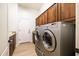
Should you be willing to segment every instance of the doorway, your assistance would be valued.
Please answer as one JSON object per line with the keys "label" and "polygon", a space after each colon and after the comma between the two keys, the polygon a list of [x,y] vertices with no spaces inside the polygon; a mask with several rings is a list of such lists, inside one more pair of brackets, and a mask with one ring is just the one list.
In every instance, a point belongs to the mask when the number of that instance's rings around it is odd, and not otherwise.
{"label": "doorway", "polygon": [[17,39],[19,43],[30,42],[32,42],[32,21],[30,19],[22,18],[21,17],[21,21],[20,19],[18,23],[17,35]]}

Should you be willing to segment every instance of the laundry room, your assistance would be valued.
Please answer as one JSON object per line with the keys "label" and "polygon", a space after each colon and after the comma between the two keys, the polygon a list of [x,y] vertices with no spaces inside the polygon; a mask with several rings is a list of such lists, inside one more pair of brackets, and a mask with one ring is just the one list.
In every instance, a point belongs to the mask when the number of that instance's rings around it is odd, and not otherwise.
{"label": "laundry room", "polygon": [[79,28],[79,10],[78,12],[79,8],[79,3],[0,3],[0,56],[79,56],[79,30],[78,32]]}

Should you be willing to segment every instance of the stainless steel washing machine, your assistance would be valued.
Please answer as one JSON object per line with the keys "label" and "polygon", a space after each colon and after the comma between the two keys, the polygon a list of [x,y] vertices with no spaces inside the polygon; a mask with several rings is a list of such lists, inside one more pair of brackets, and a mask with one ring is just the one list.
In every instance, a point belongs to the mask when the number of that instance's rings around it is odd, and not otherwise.
{"label": "stainless steel washing machine", "polygon": [[40,48],[39,48],[41,52],[42,50],[42,55],[47,56],[71,56],[75,55],[75,24],[67,22],[56,22],[54,23],[49,24],[39,27],[41,28],[38,28],[42,30],[38,32],[40,32],[40,43],[37,44],[40,44]]}

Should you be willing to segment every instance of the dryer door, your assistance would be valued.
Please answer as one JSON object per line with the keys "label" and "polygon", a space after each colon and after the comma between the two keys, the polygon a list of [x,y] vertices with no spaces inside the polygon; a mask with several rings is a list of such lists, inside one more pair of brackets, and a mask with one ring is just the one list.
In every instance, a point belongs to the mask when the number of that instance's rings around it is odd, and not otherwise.
{"label": "dryer door", "polygon": [[35,35],[34,36],[36,41],[39,41],[40,39],[38,31],[35,31]]}
{"label": "dryer door", "polygon": [[47,29],[46,29],[43,31],[42,38],[43,41],[42,41],[45,49],[48,51],[55,51],[57,43],[56,45],[56,38],[54,34],[51,30]]}

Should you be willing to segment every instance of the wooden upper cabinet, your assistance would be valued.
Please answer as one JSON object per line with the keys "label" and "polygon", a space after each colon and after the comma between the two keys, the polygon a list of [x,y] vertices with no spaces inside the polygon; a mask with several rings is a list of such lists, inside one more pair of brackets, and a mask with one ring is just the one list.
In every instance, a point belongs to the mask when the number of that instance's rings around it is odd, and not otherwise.
{"label": "wooden upper cabinet", "polygon": [[66,20],[70,21],[71,20],[75,20],[72,18],[75,18],[75,3],[60,3],[60,19],[62,20]]}
{"label": "wooden upper cabinet", "polygon": [[56,3],[54,4],[50,7],[43,13],[38,17],[36,21],[36,25],[43,25],[49,23],[60,21],[70,21],[75,20],[75,14],[76,10],[75,12],[76,6],[75,8],[75,3]]}
{"label": "wooden upper cabinet", "polygon": [[57,19],[57,4],[54,4],[54,5],[50,7],[47,11],[47,15],[48,23],[51,23],[56,21]]}

